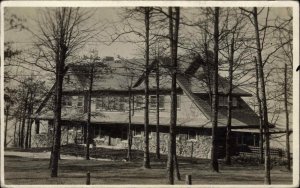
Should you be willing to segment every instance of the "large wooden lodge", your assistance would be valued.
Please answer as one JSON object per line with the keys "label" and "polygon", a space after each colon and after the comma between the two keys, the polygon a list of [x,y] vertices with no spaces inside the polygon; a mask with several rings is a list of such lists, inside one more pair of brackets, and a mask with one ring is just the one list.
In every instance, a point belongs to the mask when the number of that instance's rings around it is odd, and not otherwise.
{"label": "large wooden lodge", "polygon": [[[143,61],[135,59],[125,60],[116,60],[112,58],[106,58],[101,62],[107,64],[109,69],[100,71],[96,68],[93,84],[91,110],[92,115],[91,120],[93,140],[94,145],[110,145],[122,148],[127,148],[127,133],[129,118],[129,102],[128,97],[130,91],[133,97],[132,102],[131,125],[133,132],[133,149],[143,149],[144,111],[144,92]],[[177,125],[176,129],[177,137],[177,154],[181,156],[189,156],[201,158],[210,158],[211,138],[211,110],[208,79],[210,75],[201,58],[196,58],[178,69],[177,80]],[[86,137],[87,109],[89,82],[88,74],[84,73],[84,65],[70,65],[64,77],[63,90],[62,131],[62,144],[73,143],[83,143]],[[149,79],[150,90],[149,105],[150,152],[155,152],[156,102],[156,76],[155,69],[157,62],[161,65],[159,78],[160,82],[159,89],[160,133],[161,153],[167,153],[168,128],[170,123],[170,87],[171,79],[169,75],[170,69],[165,66],[169,63],[165,60],[153,60],[150,67],[151,71]],[[233,93],[232,128],[232,143],[236,152],[238,147],[243,146],[250,147],[259,145],[259,117],[242,98],[251,96],[251,94],[234,85]],[[53,112],[51,108],[52,94],[55,87],[55,83],[34,117],[36,129],[32,142],[33,147],[49,146],[51,142],[51,137],[53,130]],[[218,129],[218,143],[221,158],[224,154],[227,117],[227,106],[228,84],[225,78],[219,76],[219,106]],[[131,71],[132,64],[141,66]]]}

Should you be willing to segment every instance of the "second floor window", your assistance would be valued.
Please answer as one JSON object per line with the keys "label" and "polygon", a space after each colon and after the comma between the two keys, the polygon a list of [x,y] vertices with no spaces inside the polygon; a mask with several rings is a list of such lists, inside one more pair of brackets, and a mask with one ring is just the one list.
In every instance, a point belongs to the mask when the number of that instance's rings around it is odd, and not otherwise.
{"label": "second floor window", "polygon": [[[150,104],[149,102],[150,109],[156,109],[157,103],[157,99],[156,95],[151,95],[150,98]],[[164,100],[164,96],[160,95],[159,98],[159,107],[160,109],[164,109],[164,103],[165,105]]]}
{"label": "second floor window", "polygon": [[96,98],[96,110],[100,110],[103,109],[102,98]]}
{"label": "second floor window", "polygon": [[125,98],[127,97],[119,96],[101,96],[96,98],[96,110],[111,111],[125,111],[126,109],[126,104],[128,103],[128,99]]}
{"label": "second floor window", "polygon": [[144,98],[140,95],[139,95],[135,97],[136,108],[139,109],[143,107],[143,102],[144,104],[143,99]]}
{"label": "second floor window", "polygon": [[62,101],[62,105],[64,106],[71,107],[72,105],[72,96],[63,96]]}
{"label": "second floor window", "polygon": [[83,107],[84,99],[84,97],[82,96],[78,96],[77,103],[77,107]]}

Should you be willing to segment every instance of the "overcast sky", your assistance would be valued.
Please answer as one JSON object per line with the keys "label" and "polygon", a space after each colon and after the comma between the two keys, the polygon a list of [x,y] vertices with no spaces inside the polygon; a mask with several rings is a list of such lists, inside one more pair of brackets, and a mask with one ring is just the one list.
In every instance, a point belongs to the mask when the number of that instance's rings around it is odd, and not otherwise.
{"label": "overcast sky", "polygon": [[[93,39],[87,43],[87,45],[84,51],[88,51],[92,49],[96,49],[100,57],[107,56],[112,56],[116,57],[118,55],[129,58],[135,57],[137,52],[135,45],[128,43],[116,42],[108,46],[107,44],[103,44],[103,42],[99,42],[99,40],[108,42],[111,39],[101,37],[97,37],[97,39]],[[100,30],[101,26],[111,24],[117,22],[121,19],[119,14],[123,10],[120,8],[84,8],[94,12],[93,16],[90,21],[90,23],[97,23]],[[16,8],[10,7],[5,9],[5,16],[15,14],[20,18],[27,20],[24,22],[25,26],[34,31],[36,26],[36,22],[34,21],[38,18],[41,13],[41,8],[36,7],[34,8]],[[11,31],[12,30],[5,32],[5,41],[10,41],[14,42],[14,47],[19,48],[28,48],[28,46],[32,44],[33,39],[31,34],[27,30],[17,31],[15,30]],[[286,8],[272,8],[270,12],[270,18],[273,18],[277,16],[286,17],[287,13]],[[192,9],[188,9],[182,10],[182,14],[188,14],[191,12],[195,13],[198,10],[190,8]],[[258,18],[264,19],[264,15],[262,15]],[[116,25],[124,24],[120,23]]]}

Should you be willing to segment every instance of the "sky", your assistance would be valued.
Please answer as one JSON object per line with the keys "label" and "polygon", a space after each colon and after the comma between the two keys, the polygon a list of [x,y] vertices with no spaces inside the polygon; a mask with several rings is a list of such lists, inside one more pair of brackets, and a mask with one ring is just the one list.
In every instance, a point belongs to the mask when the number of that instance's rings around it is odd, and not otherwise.
{"label": "sky", "polygon": [[[98,40],[107,42],[111,38],[101,36],[88,42],[86,46],[86,51],[89,51],[95,48],[98,52],[99,56],[113,56],[115,57],[119,55],[122,57],[130,58],[135,57],[137,53],[136,49],[136,45],[129,43],[120,42],[116,41],[115,43],[108,45]],[[94,24],[98,24],[100,30],[101,26],[105,27],[111,24],[116,23],[117,26],[119,26],[124,23],[117,23],[119,21],[123,18],[118,14],[124,10],[120,8],[115,8],[108,7],[104,8],[84,8],[87,10],[93,12],[93,16],[89,22]],[[35,20],[38,18],[41,13],[41,8],[35,7],[7,7],[5,9],[6,15],[15,14],[20,18],[25,19],[24,25],[28,28],[34,31],[36,28],[36,24]],[[17,30],[12,31],[8,31],[4,33],[4,41],[13,41],[16,48],[27,48],[31,44],[33,40],[32,35],[28,31],[24,30],[21,31]],[[278,16],[283,17],[287,16],[287,12],[285,8],[272,8],[270,12],[270,18]],[[187,8],[184,10],[182,10],[182,15],[187,15],[191,14],[190,18],[195,15],[198,11],[198,9],[191,8]],[[264,19],[263,13],[260,17],[260,19]]]}
{"label": "sky", "polygon": [[[111,45],[103,44],[102,42],[98,42],[95,38],[87,43],[86,47],[86,51],[94,49],[98,50],[99,56],[112,56],[116,57],[118,55],[125,57],[132,57],[134,52],[134,46],[129,44],[119,43],[117,42]],[[94,16],[91,18],[90,23],[97,23],[101,26],[103,24],[111,23],[117,21],[119,18],[117,13],[121,9],[111,8],[94,8],[89,10],[94,11]],[[36,27],[35,19],[39,16],[40,12],[40,8],[7,8],[7,12],[12,14],[16,14],[19,18],[26,18],[26,21],[24,22],[25,26],[33,30],[34,31]],[[5,41],[13,41],[16,48],[25,48],[32,43],[33,39],[31,33],[25,30],[21,31],[17,30],[15,31],[11,31],[5,32],[5,38],[4,36]],[[103,39],[108,41],[108,37]],[[98,40],[103,40],[102,38]]]}

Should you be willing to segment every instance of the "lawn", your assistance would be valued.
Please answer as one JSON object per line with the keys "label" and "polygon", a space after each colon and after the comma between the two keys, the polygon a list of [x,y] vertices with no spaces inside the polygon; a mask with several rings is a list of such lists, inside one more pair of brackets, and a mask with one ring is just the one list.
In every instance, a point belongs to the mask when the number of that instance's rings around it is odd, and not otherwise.
{"label": "lawn", "polygon": [[[151,169],[142,169],[142,153],[134,151],[135,159],[131,162],[127,162],[120,160],[124,151],[113,150],[105,149],[106,154],[99,154],[95,149],[94,157],[97,153],[101,156],[107,156],[113,152],[116,154],[109,157],[115,159],[111,161],[89,160],[76,160],[64,159],[59,161],[59,178],[49,178],[50,169],[48,169],[49,159],[41,159],[12,156],[5,156],[4,160],[5,164],[5,184],[85,184],[86,174],[89,170],[91,174],[91,184],[166,184],[166,156],[162,156],[162,160],[154,160],[154,156],[151,154]],[[220,160],[220,173],[211,172],[209,168],[209,160],[198,159],[190,160],[186,158],[179,158],[179,166],[182,177],[182,181],[176,181],[175,184],[184,184],[185,175],[188,174],[192,175],[192,184],[263,184],[264,169],[262,165],[244,164],[234,164],[230,166],[225,165]],[[292,173],[286,171],[284,166],[274,166],[271,172],[272,184],[292,184]]]}

